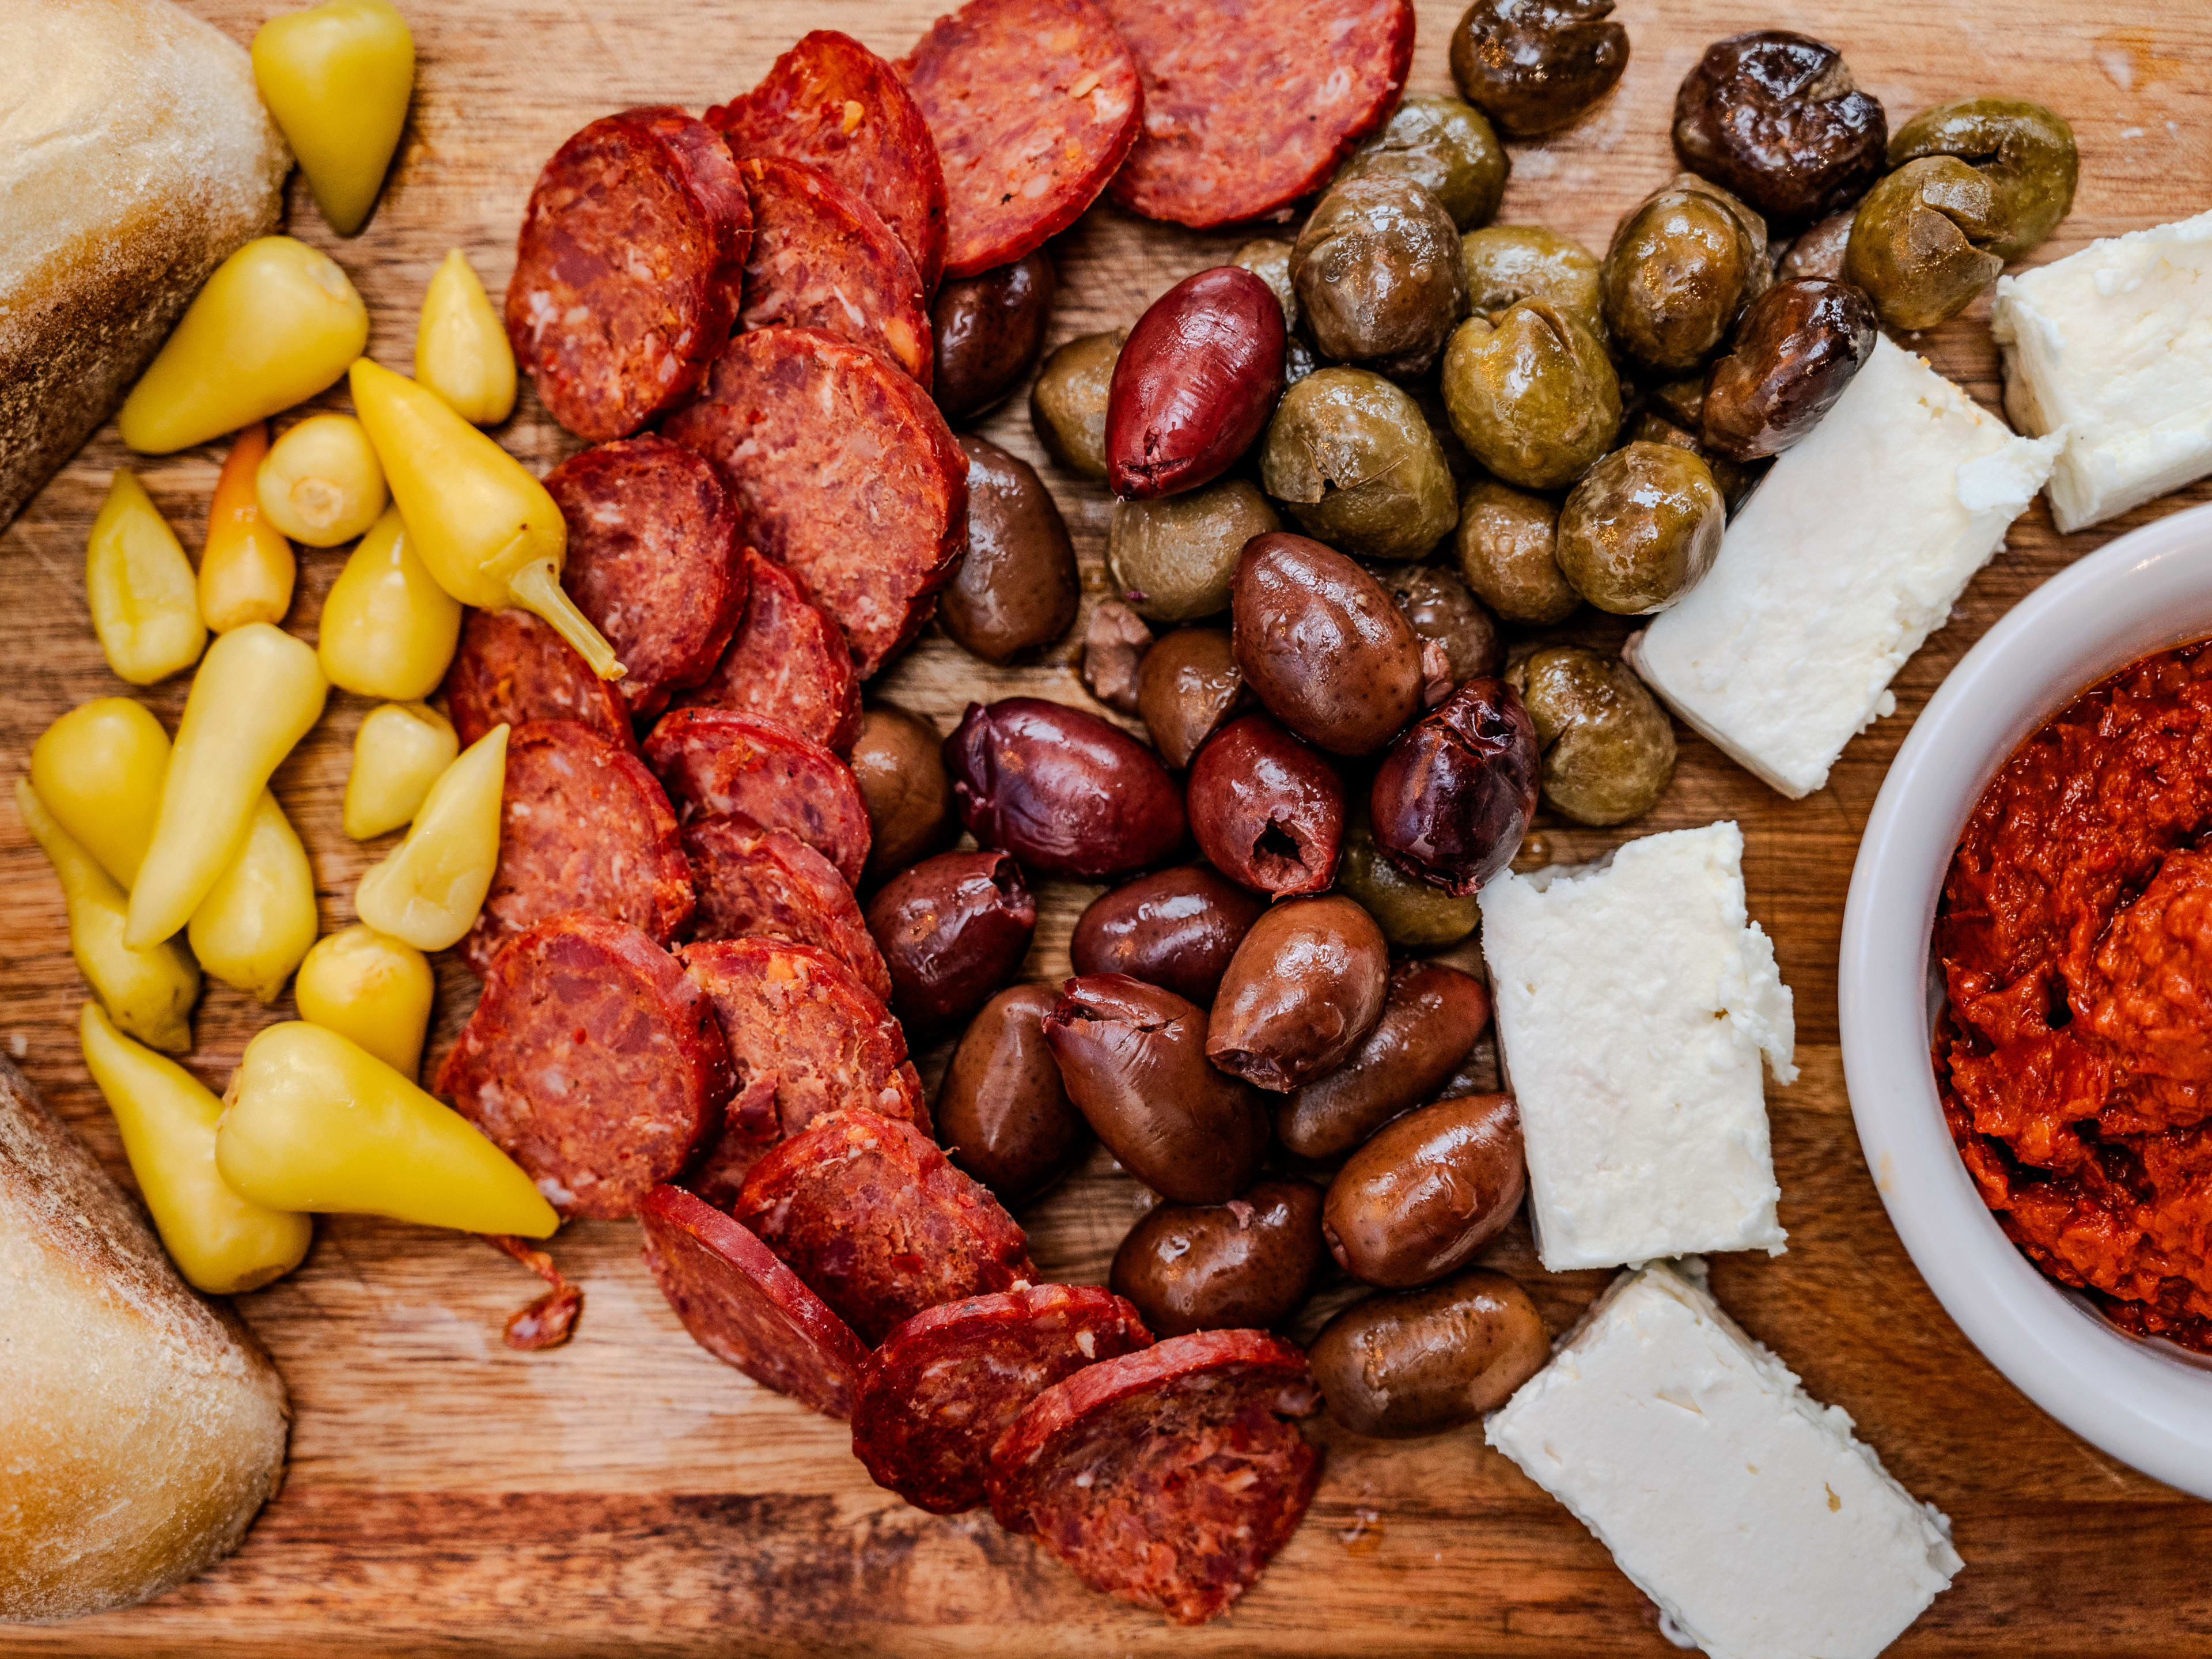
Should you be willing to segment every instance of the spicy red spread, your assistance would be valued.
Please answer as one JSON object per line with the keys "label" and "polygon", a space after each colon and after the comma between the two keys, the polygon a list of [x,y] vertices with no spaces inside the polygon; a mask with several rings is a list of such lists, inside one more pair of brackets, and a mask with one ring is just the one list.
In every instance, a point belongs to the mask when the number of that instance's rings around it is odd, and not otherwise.
{"label": "spicy red spread", "polygon": [[2147,657],[2082,694],[2021,745],[1982,795],[1954,856],[1936,923],[1936,943],[1950,1000],[1935,1036],[1934,1060],[1947,1118],[1966,1167],[2005,1231],[2045,1274],[2091,1292],[2123,1328],[2211,1352],[2212,1346],[2212,641]]}

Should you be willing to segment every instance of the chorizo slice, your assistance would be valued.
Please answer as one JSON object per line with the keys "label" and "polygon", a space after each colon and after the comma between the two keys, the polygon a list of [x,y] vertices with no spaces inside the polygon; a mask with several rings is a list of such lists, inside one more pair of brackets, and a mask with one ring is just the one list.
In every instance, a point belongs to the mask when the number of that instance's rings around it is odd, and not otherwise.
{"label": "chorizo slice", "polygon": [[812,600],[792,571],[747,548],[744,555],[749,574],[744,615],[720,660],[702,683],[675,699],[678,707],[720,708],[777,723],[841,756],[848,754],[860,731],[864,712],[852,657],[841,631]]}
{"label": "chorizo slice", "polygon": [[563,1217],[613,1218],[631,1215],[653,1187],[672,1180],[718,1132],[732,1081],[727,1051],[711,1003],[672,956],[633,926],[579,912],[550,918],[519,934],[493,959],[478,1005],[437,1073],[437,1092],[521,1166]]}
{"label": "chorizo slice", "polygon": [[483,906],[462,946],[466,964],[482,978],[502,948],[524,930],[550,915],[582,911],[633,926],[662,947],[674,940],[694,911],[696,896],[672,808],[657,780],[632,752],[575,724],[556,720],[526,723],[509,736],[502,789],[500,859]]}
{"label": "chorizo slice", "polygon": [[939,18],[896,68],[928,124],[943,167],[947,198],[946,276],[967,277],[1019,259],[1078,218],[1106,186],[1139,137],[1145,96],[1133,58],[1094,0],[970,0],[957,13]]}
{"label": "chorizo slice", "polygon": [[994,1445],[988,1490],[994,1516],[1010,1531],[1032,1534],[1091,1588],[1161,1612],[1176,1624],[1200,1624],[1218,1614],[1246,1590],[1297,1527],[1318,1483],[1320,1455],[1296,1425],[1319,1401],[1303,1351],[1266,1332],[1227,1329],[1176,1336],[1079,1370],[1041,1393]]}
{"label": "chorizo slice", "polygon": [[728,336],[738,305],[750,234],[750,203],[726,143],[714,130],[672,106],[635,109],[592,122],[564,143],[542,171],[528,202],[504,306],[510,343],[550,413],[568,429],[594,443],[632,434],[688,395]]}
{"label": "chorizo slice", "polygon": [[919,275],[905,247],[872,209],[815,166],[780,157],[748,157],[738,165],[751,200],[753,227],[738,320],[747,329],[787,324],[812,327],[878,351],[927,389],[933,365],[933,337]]}
{"label": "chorizo slice", "polygon": [[914,636],[933,614],[936,592],[950,578],[966,543],[968,461],[936,405],[915,381],[875,352],[814,329],[779,325],[738,334],[714,362],[696,400],[668,417],[665,434],[697,450],[720,468],[739,501],[742,532],[762,553],[793,568],[847,637],[860,678],[868,678]]}
{"label": "chorizo slice", "polygon": [[682,843],[698,898],[689,935],[696,943],[760,937],[818,948],[844,963],[872,995],[888,1005],[893,993],[890,973],[850,887],[823,854],[787,831],[766,829],[743,814],[712,814],[693,819],[682,830]]}
{"label": "chorizo slice", "polygon": [[745,605],[748,568],[736,539],[737,509],[715,470],[696,453],[653,434],[587,448],[561,464],[544,481],[565,520],[568,537],[562,585],[615,649],[627,672],[615,687],[633,715],[659,713],[673,691],[697,684],[713,671],[734,633]]}
{"label": "chorizo slice", "polygon": [[850,1329],[752,1234],[726,1214],[679,1188],[655,1187],[639,1206],[646,1261],[660,1291],[691,1337],[709,1352],[760,1383],[834,1419],[850,1417],[857,1375],[868,1352]]}
{"label": "chorizo slice", "polygon": [[945,1515],[973,1509],[985,1502],[991,1446],[1040,1393],[1086,1366],[1146,1346],[1152,1340],[1133,1304],[1103,1287],[1043,1284],[929,1309],[896,1328],[861,1367],[852,1413],[854,1453],[877,1483],[925,1510]]}
{"label": "chorizo slice", "polygon": [[520,608],[498,611],[468,610],[460,641],[442,686],[449,715],[465,748],[503,722],[514,730],[534,720],[571,721],[620,746],[635,749],[629,708],[612,683],[603,680],[548,623]]}
{"label": "chorizo slice", "polygon": [[824,854],[850,886],[857,886],[872,841],[865,800],[850,768],[833,753],[775,724],[719,708],[687,708],[671,711],[657,723],[645,742],[644,757],[689,817],[706,814],[743,814],[766,828],[784,830]]}
{"label": "chorizo slice", "polygon": [[927,1135],[913,1126],[863,1110],[832,1114],[769,1151],[748,1175],[732,1212],[872,1346],[907,1319],[929,1308],[1036,1281],[1024,1233],[983,1187],[954,1168]]}

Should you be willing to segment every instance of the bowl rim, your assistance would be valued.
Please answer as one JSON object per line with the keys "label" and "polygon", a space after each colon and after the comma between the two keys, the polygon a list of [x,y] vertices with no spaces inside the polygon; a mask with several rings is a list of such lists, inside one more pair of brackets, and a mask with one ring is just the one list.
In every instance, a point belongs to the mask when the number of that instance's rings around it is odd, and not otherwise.
{"label": "bowl rim", "polygon": [[1929,1060],[1929,961],[1936,901],[1960,834],[1988,781],[2018,744],[2079,692],[2142,654],[2212,635],[2212,503],[2171,514],[2115,538],[2033,591],[1965,654],[1920,714],[1887,773],[1860,843],[1846,901],[1838,961],[1838,1019],[1846,1090],[1861,1147],[1893,1225],[1924,1281],[1972,1344],[2038,1407],[2103,1450],[2192,1495],[2212,1498],[2212,1367],[2173,1346],[2118,1332],[2080,1297],[2045,1278],[2006,1237],[1977,1192],[1944,1123]]}

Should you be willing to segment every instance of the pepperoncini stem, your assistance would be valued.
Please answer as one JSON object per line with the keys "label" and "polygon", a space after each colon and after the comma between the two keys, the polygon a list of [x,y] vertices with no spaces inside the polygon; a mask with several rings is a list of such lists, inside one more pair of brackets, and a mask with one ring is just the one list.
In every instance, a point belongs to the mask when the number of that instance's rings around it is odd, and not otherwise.
{"label": "pepperoncini stem", "polygon": [[576,605],[559,581],[559,566],[551,558],[543,558],[517,568],[507,580],[514,603],[544,619],[573,647],[600,678],[612,682],[623,678],[627,672],[607,641]]}

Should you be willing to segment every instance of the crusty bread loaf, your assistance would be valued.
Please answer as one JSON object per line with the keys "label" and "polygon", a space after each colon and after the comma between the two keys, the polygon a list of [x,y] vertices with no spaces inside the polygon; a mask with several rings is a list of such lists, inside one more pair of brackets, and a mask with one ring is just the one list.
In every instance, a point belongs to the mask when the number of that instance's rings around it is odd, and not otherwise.
{"label": "crusty bread loaf", "polygon": [[0,528],[109,415],[208,275],[233,250],[276,226],[290,154],[260,102],[246,51],[167,0],[0,0]]}
{"label": "crusty bread loaf", "polygon": [[48,1115],[15,1067],[0,1059],[0,1620],[51,1620],[137,1602],[191,1577],[233,1549],[282,1478],[289,1415],[283,1386],[270,1360],[228,1309],[201,1300],[179,1279],[140,1213],[72,1133]]}

